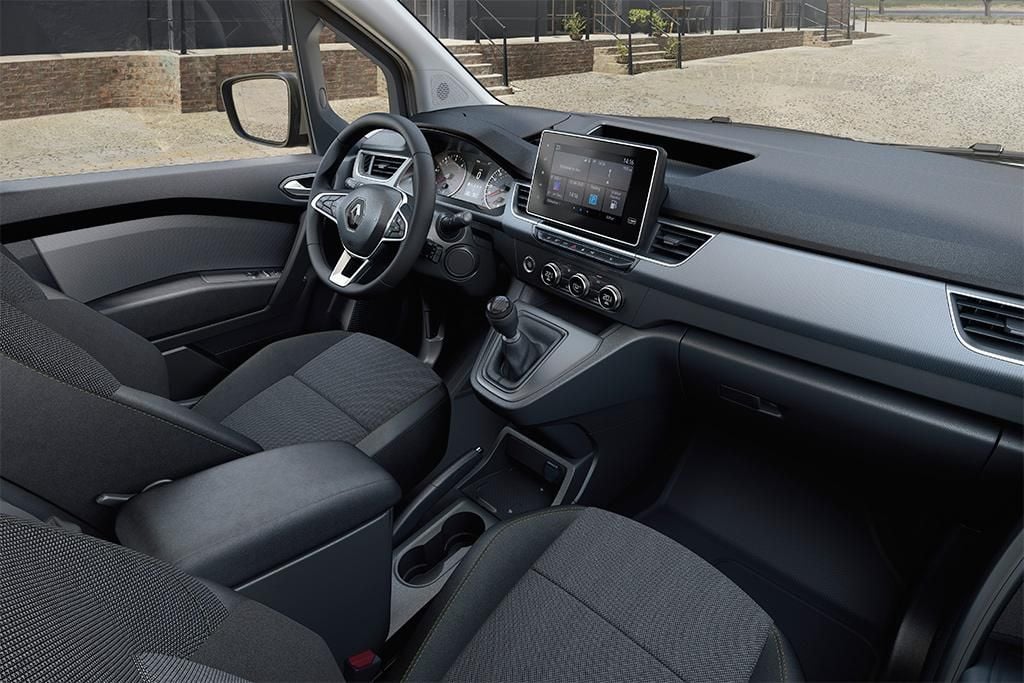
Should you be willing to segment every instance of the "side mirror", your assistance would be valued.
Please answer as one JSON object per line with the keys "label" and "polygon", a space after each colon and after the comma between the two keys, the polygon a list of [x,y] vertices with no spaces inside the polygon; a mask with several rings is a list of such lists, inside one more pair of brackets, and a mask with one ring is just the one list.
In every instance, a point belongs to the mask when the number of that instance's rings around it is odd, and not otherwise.
{"label": "side mirror", "polygon": [[226,112],[234,132],[242,138],[261,144],[278,147],[308,146],[309,142],[302,110],[300,82],[294,73],[264,73],[238,76],[224,80],[220,86]]}

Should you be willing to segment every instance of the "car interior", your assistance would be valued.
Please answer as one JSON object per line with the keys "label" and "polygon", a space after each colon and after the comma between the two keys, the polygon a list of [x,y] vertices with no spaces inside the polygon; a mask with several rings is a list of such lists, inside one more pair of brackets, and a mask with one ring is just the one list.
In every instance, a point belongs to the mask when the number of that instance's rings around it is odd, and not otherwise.
{"label": "car interior", "polygon": [[[252,77],[282,81],[289,96],[288,141],[309,151],[263,158],[9,181],[0,184],[2,420],[0,432],[0,680],[751,680],[1021,680],[1024,475],[1024,168],[722,120],[658,119],[572,113],[500,104],[398,2],[319,0],[287,3],[298,70],[230,78],[222,86],[226,114],[237,134],[252,140],[234,89]],[[316,38],[325,27],[344,35],[387,75],[390,109],[345,122],[327,102]]]}

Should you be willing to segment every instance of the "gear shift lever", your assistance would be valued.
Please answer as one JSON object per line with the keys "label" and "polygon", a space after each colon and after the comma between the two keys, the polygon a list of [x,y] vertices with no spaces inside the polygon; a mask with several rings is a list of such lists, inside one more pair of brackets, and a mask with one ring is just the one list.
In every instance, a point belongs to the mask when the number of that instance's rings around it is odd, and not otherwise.
{"label": "gear shift lever", "polygon": [[511,381],[517,381],[533,366],[540,354],[537,345],[520,332],[518,314],[515,304],[505,296],[496,296],[489,300],[486,307],[487,319],[496,332],[501,336],[501,342],[499,370],[503,377]]}

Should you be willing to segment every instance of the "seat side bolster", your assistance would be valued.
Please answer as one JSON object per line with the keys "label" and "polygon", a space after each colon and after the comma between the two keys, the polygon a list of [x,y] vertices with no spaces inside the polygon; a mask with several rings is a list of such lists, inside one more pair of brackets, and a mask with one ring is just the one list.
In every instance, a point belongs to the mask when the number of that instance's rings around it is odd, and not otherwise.
{"label": "seat side bolster", "polygon": [[203,438],[213,441],[243,455],[259,452],[261,448],[255,441],[205,416],[166,398],[125,386],[121,386],[114,393],[111,398],[129,407],[148,413],[161,420],[172,423]]}
{"label": "seat side bolster", "polygon": [[441,680],[480,628],[508,593],[536,561],[577,518],[584,508],[566,506],[541,510],[493,527],[478,540],[425,612],[413,637],[394,669],[403,672],[401,680]]}

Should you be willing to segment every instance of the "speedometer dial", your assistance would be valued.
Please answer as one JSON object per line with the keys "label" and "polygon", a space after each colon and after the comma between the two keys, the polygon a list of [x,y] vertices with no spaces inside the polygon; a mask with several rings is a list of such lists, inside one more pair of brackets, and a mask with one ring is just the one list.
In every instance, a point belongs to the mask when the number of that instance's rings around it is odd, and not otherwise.
{"label": "speedometer dial", "polygon": [[512,184],[512,180],[508,173],[501,169],[496,169],[488,178],[484,195],[484,205],[489,209],[498,209],[504,206],[506,202],[508,193],[511,189]]}
{"label": "speedometer dial", "polygon": [[435,172],[437,193],[449,198],[461,189],[467,178],[467,166],[463,155],[457,152],[445,152],[435,156]]}

